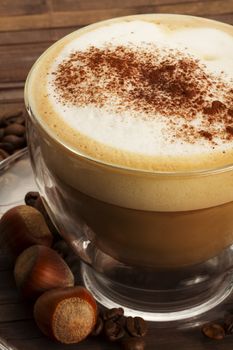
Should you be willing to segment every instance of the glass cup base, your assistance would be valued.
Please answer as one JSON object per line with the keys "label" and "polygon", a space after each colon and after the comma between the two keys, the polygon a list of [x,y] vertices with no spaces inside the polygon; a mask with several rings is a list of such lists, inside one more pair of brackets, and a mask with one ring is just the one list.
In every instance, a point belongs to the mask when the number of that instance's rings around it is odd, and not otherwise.
{"label": "glass cup base", "polygon": [[[156,322],[161,326],[162,325],[167,326],[167,323],[172,323],[186,321],[197,318],[199,316],[206,313],[219,305],[231,294],[233,287],[233,276],[228,274],[215,281],[214,286],[209,292],[191,299],[189,298],[183,299],[182,303],[172,302],[172,298],[170,302],[169,302],[165,291],[156,291],[130,287],[119,284],[114,281],[108,279],[91,268],[86,264],[82,262],[82,276],[85,287],[91,292],[99,303],[108,308],[120,307],[124,308],[126,316],[138,316],[142,317],[146,320]],[[154,302],[160,293],[160,300],[163,300],[163,292],[165,302]],[[174,291],[171,297],[174,298]],[[179,289],[176,293],[180,293]]]}

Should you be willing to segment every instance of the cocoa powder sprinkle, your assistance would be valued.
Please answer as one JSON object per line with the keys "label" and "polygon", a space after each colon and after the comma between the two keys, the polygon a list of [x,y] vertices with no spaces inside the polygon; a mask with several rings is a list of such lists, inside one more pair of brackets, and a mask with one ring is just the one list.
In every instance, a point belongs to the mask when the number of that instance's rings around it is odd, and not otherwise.
{"label": "cocoa powder sprinkle", "polygon": [[[225,143],[233,139],[233,128],[228,124],[232,122],[233,110],[232,82],[225,82],[223,74],[217,77],[207,71],[205,65],[185,52],[165,48],[161,49],[149,43],[146,47],[122,46],[113,46],[109,44],[102,48],[90,47],[84,51],[76,51],[72,53],[58,65],[57,70],[53,73],[53,84],[56,94],[56,98],[65,105],[73,105],[82,107],[91,105],[121,115],[126,111],[130,111],[131,115],[136,118],[143,114],[145,120],[162,118],[168,126],[168,131],[165,137],[171,141],[178,138],[189,143],[194,143],[198,139],[203,139],[215,146],[219,140]],[[201,122],[194,126],[193,121],[198,117]],[[221,101],[218,96],[221,89]]]}

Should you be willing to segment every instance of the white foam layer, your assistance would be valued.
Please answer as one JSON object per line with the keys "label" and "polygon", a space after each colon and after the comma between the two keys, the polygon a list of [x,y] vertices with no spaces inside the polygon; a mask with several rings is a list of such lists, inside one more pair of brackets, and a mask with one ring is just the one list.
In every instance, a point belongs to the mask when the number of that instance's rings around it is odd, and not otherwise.
{"label": "white foam layer", "polygon": [[[144,113],[138,114],[136,119],[131,110],[125,110],[120,113],[114,113],[116,101],[115,96],[110,101],[111,109],[106,106],[102,108],[90,105],[84,107],[64,105],[58,98],[58,94],[54,89],[54,74],[49,74],[47,87],[50,101],[57,115],[69,126],[97,142],[110,147],[149,156],[180,155],[195,154],[213,152],[213,145],[203,138],[199,138],[193,144],[178,138],[172,144],[167,136],[171,133],[171,128],[168,127],[166,118],[158,112],[156,119],[154,114],[146,118]],[[128,47],[144,47],[153,51],[153,45],[157,47],[182,51],[197,59],[206,66],[206,71],[219,76],[224,72],[226,81],[231,81],[233,74],[232,66],[233,58],[233,37],[227,33],[213,28],[202,27],[170,29],[169,25],[161,25],[141,20],[136,20],[128,22],[120,22],[100,27],[84,34],[65,45],[51,68],[50,73],[56,71],[59,64],[73,52],[87,50],[91,46],[102,48],[110,43],[114,46],[122,45]],[[218,144],[218,151],[232,148],[232,143],[222,143],[221,138],[215,137]],[[202,123],[203,115],[197,113],[196,118],[192,123],[196,126]],[[213,100],[222,100],[221,91],[213,91]],[[182,128],[182,120],[175,116],[170,119],[176,118],[176,126]],[[216,130],[220,127],[216,123]]]}

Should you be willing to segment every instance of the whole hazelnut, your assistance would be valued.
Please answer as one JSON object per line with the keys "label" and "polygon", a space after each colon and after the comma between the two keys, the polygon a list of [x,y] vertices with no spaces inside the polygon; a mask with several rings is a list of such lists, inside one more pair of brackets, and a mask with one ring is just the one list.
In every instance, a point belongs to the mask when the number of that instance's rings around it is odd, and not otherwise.
{"label": "whole hazelnut", "polygon": [[53,239],[53,237],[47,225],[43,216],[39,211],[32,207],[24,205],[20,205],[9,210],[3,215],[0,221],[0,241],[11,249],[12,253],[17,256],[20,253],[25,249],[32,245],[37,244],[48,246],[51,246]]}
{"label": "whole hazelnut", "polygon": [[65,344],[77,343],[86,338],[93,330],[97,319],[97,305],[92,295],[84,288],[77,286],[79,287],[53,289],[42,294],[37,300],[34,307],[34,317],[38,326],[43,333],[53,339]]}
{"label": "whole hazelnut", "polygon": [[48,247],[37,245],[35,245],[28,248],[19,255],[15,263],[14,274],[16,284],[22,295],[26,298],[30,298],[32,299],[37,297],[44,292],[53,288],[73,286],[74,284],[74,276],[66,263],[55,251]]}

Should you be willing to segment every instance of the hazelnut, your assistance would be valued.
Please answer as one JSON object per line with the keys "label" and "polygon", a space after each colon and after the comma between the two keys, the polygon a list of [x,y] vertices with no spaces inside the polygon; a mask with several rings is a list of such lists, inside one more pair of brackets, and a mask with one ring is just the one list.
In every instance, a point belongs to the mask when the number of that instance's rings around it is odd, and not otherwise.
{"label": "hazelnut", "polygon": [[97,318],[97,305],[92,295],[83,287],[72,287],[70,288],[59,288],[48,291],[41,295],[36,302],[34,308],[34,317],[38,326],[43,333],[53,339],[65,344],[77,343],[83,340],[91,333],[95,326]]}
{"label": "hazelnut", "polygon": [[19,255],[16,261],[14,272],[15,281],[17,286],[24,297],[32,298],[32,299],[37,297],[44,292],[53,288],[73,286],[74,284],[74,276],[66,263],[55,251],[48,247],[37,245],[35,245],[28,248]]}
{"label": "hazelnut", "polygon": [[17,255],[30,246],[36,244],[51,246],[53,239],[51,232],[50,232],[43,216],[39,211],[32,207],[24,205],[20,205],[9,210],[3,215],[0,221],[0,232],[1,240],[8,246],[9,246],[13,254]]}

